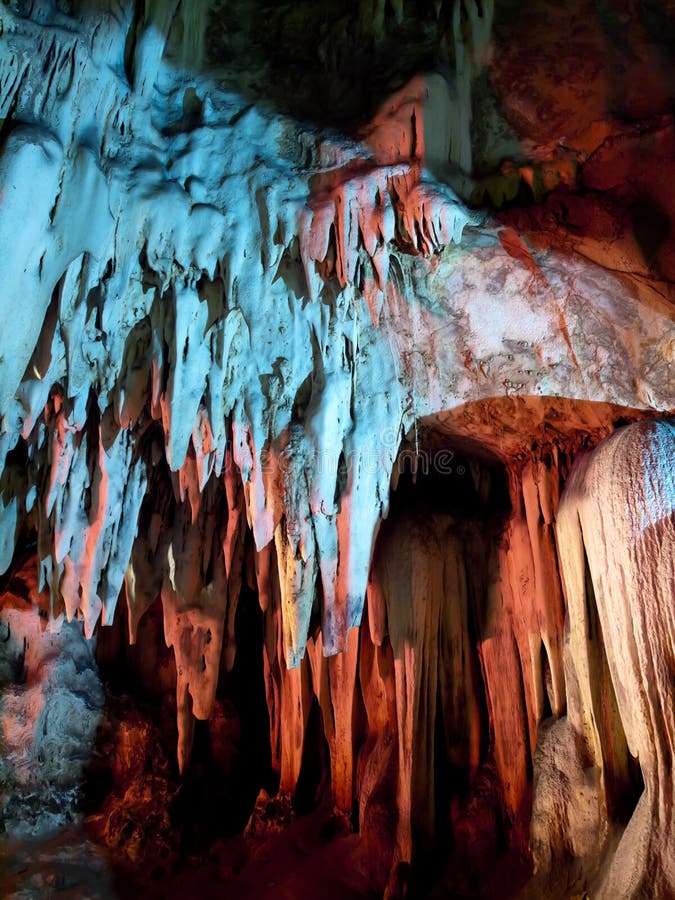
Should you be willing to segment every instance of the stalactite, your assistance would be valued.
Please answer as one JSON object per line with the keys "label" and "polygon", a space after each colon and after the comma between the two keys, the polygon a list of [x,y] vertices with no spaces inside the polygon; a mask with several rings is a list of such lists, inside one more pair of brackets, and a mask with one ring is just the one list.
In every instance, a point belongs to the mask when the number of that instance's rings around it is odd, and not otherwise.
{"label": "stalactite", "polygon": [[451,104],[452,112],[452,139],[449,156],[450,160],[460,166],[463,171],[468,173],[472,172],[472,149],[471,134],[472,112],[472,82],[480,68],[482,55],[486,52],[490,38],[494,13],[494,0],[478,3],[473,0],[454,0],[452,15],[452,32],[456,74],[456,96]]}

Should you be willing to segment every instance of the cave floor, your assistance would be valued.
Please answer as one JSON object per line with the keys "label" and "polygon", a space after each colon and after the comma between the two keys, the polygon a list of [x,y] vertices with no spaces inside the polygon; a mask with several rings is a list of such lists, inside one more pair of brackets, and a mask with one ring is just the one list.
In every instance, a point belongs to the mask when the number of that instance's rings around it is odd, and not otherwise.
{"label": "cave floor", "polygon": [[[160,900],[164,898],[250,900],[374,900],[382,895],[373,889],[365,872],[367,865],[359,837],[335,828],[335,821],[318,812],[300,817],[282,829],[253,842],[242,837],[225,839],[214,844],[205,855],[184,858],[172,870],[158,871],[121,865],[105,850],[93,842],[84,829],[63,832],[49,838],[14,841],[5,845],[0,863],[0,898],[35,900],[56,897],[66,900]],[[477,893],[454,889],[447,875],[430,890],[411,896],[426,896],[432,900],[487,897],[504,899],[517,896],[530,875],[529,867],[507,857]]]}
{"label": "cave floor", "polygon": [[366,878],[360,875],[358,836],[333,832],[324,815],[312,814],[298,819],[282,830],[252,844],[243,838],[226,839],[213,845],[206,856],[193,856],[181,861],[172,872],[151,872],[141,866],[132,868],[119,865],[101,848],[92,842],[84,830],[64,832],[46,839],[15,841],[5,845],[0,863],[0,896],[4,898],[49,898],[56,896],[65,900],[113,900],[142,897],[146,900],[175,897],[187,898],[274,898],[284,900],[320,897],[324,900],[375,898]]}

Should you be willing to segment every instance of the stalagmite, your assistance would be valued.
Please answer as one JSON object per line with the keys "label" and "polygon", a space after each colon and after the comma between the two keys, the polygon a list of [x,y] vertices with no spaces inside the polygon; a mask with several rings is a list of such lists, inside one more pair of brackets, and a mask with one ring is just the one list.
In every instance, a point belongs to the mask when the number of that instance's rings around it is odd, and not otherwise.
{"label": "stalagmite", "polygon": [[[570,646],[582,643],[590,628],[595,605],[609,672],[628,751],[638,761],[645,787],[617,844],[611,847],[596,886],[598,897],[670,896],[675,888],[672,840],[672,667],[675,542],[675,430],[672,419],[630,426],[615,433],[591,454],[579,459],[568,480],[559,515],[559,544],[570,613]],[[617,738],[623,738],[622,732],[606,734],[592,672],[582,663],[584,653],[570,654],[566,662],[576,687],[570,698],[569,720],[581,740],[586,741],[590,758],[600,772],[600,795],[596,800],[606,812],[612,798]],[[601,830],[595,840],[606,839]]]}

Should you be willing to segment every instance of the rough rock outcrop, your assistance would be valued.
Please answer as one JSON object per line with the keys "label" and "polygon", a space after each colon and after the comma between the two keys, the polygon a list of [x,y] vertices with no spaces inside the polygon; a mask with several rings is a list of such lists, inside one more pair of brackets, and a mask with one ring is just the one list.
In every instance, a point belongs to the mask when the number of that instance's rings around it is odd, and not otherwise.
{"label": "rough rock outcrop", "polygon": [[80,622],[45,627],[46,621],[38,615],[38,609],[20,596],[4,595],[0,616],[0,813],[3,830],[8,838],[37,837],[73,826],[80,818],[84,769],[93,751],[97,727],[101,719],[104,695],[95,660],[93,642],[85,640]]}

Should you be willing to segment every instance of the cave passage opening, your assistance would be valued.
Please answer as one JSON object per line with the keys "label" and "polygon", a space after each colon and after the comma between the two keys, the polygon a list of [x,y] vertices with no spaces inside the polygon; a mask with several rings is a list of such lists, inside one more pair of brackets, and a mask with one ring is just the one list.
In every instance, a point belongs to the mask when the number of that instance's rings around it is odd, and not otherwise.
{"label": "cave passage opening", "polygon": [[393,652],[397,697],[408,696],[408,709],[398,708],[399,740],[399,798],[410,804],[415,889],[423,894],[440,881],[460,887],[472,896],[486,880],[486,860],[496,861],[509,855],[511,824],[495,759],[490,720],[490,687],[486,679],[482,641],[489,641],[499,602],[499,554],[506,522],[513,511],[507,467],[495,454],[474,442],[449,439],[448,435],[430,428],[403,445],[395,465],[389,513],[378,534],[371,576],[385,599],[389,642]]}

